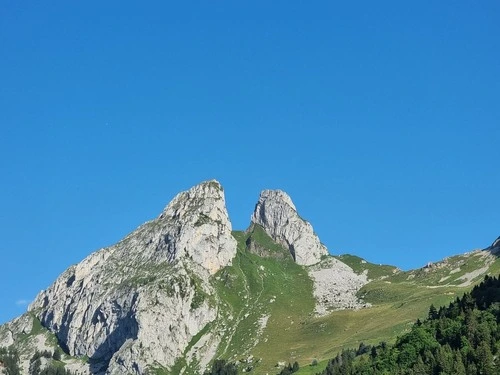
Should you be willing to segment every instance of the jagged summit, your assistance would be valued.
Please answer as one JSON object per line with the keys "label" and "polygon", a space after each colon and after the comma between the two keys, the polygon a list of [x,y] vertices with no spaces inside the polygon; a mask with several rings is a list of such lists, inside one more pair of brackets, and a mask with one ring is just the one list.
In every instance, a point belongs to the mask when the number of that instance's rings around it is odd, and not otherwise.
{"label": "jagged summit", "polygon": [[142,225],[119,243],[122,252],[132,256],[139,256],[142,261],[152,261],[157,263],[166,260],[172,263],[188,258],[206,269],[212,274],[230,264],[236,252],[236,243],[231,234],[232,226],[228,216],[223,189],[219,182],[215,180],[209,180],[201,183],[187,190],[176,195],[157,218]]}
{"label": "jagged summit", "polygon": [[162,229],[155,237],[153,244],[156,244],[155,253],[159,251],[162,257],[166,256],[169,261],[188,257],[205,268],[212,274],[230,264],[236,253],[236,242],[231,234],[232,226],[228,216],[223,189],[220,183],[215,180],[210,180],[201,183],[184,192],[179,193],[167,206],[156,221]]}
{"label": "jagged summit", "polygon": [[320,241],[318,237],[314,232],[311,224],[300,217],[289,195],[281,190],[263,190],[260,195],[251,218],[252,223],[262,226],[268,235],[274,240],[287,248],[296,262],[301,265],[310,265],[320,262],[322,255],[328,255],[327,249]]}
{"label": "jagged summit", "polygon": [[[225,204],[224,191],[221,184],[217,180],[213,179],[212,180],[204,181],[190,188],[189,190],[178,193],[164,209],[161,217],[181,217],[178,215],[185,213],[193,213],[194,210],[202,208],[197,206],[201,203],[205,205],[205,208],[216,201],[221,201]],[[186,204],[190,206],[184,212],[178,211],[180,205],[186,206]],[[206,202],[201,202],[201,200],[206,200]]]}

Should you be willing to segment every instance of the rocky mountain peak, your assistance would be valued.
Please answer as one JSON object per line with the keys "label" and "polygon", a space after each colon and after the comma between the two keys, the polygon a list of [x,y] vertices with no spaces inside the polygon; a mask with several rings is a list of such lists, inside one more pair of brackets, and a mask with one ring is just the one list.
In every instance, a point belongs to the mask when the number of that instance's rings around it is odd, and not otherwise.
{"label": "rocky mountain peak", "polygon": [[230,233],[232,229],[225,203],[224,191],[220,183],[215,180],[209,180],[201,183],[184,192],[179,193],[165,208],[158,218],[141,226],[123,241],[131,242],[131,250],[140,251],[141,259],[152,260],[156,262],[166,260],[173,262],[189,258],[206,269],[212,274],[230,264],[236,253],[236,242]]}
{"label": "rocky mountain peak", "polygon": [[208,180],[194,186],[188,190],[178,193],[170,203],[165,208],[160,218],[184,219],[195,214],[215,214],[214,218],[220,219],[224,215],[227,219],[227,213],[225,207],[225,200],[223,188],[217,180]]}
{"label": "rocky mountain peak", "polygon": [[230,264],[236,253],[236,242],[231,233],[232,227],[226,207],[224,192],[220,183],[214,179],[199,184],[186,191],[177,195],[160,216],[160,220],[166,220],[170,227],[169,238],[177,242],[176,248],[177,252],[176,256],[188,257],[205,268],[212,274]]}
{"label": "rocky mountain peak", "polygon": [[[79,373],[105,374],[144,374],[149,364],[157,363],[163,366],[171,366],[198,332],[216,317],[217,309],[209,303],[207,296],[214,294],[208,276],[231,264],[236,252],[236,241],[232,235],[222,187],[216,180],[203,182],[176,196],[157,218],[142,225],[115,245],[100,250],[90,255],[80,263],[67,269],[50,287],[40,293],[30,307],[30,311],[37,316],[43,326],[55,334],[61,346],[72,356],[85,356],[92,360],[89,368],[80,368]],[[202,361],[203,351],[199,351],[198,361]],[[214,354],[208,353],[207,362]]]}
{"label": "rocky mountain peak", "polygon": [[300,217],[289,195],[280,190],[264,190],[261,193],[251,218],[252,223],[262,226],[268,235],[274,240],[287,248],[296,262],[302,265],[311,265],[319,262],[322,256],[328,254],[326,247],[320,241],[318,237],[314,232],[311,224]]}

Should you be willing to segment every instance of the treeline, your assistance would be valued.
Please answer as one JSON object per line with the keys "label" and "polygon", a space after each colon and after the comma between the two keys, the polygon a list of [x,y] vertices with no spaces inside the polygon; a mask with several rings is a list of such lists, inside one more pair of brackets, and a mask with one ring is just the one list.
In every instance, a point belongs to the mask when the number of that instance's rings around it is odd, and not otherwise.
{"label": "treeline", "polygon": [[290,363],[282,369],[278,375],[290,375],[298,371],[299,369],[299,365],[297,361],[296,361],[292,364]]}
{"label": "treeline", "polygon": [[230,363],[223,359],[219,359],[214,361],[210,369],[205,371],[203,375],[236,375],[238,374],[238,370],[235,364],[234,363]]}
{"label": "treeline", "polygon": [[47,350],[41,351],[36,351],[30,360],[30,364],[29,373],[31,375],[73,375],[70,371],[65,369],[62,365],[57,365],[53,363],[50,363],[44,367],[42,364],[42,359],[44,358],[48,361],[52,360],[57,361],[61,361],[61,352],[59,349],[55,349],[53,353]]}
{"label": "treeline", "polygon": [[[73,375],[70,371],[65,369],[61,364],[48,363],[48,364],[42,367],[42,359],[60,361],[61,357],[60,351],[56,349],[52,354],[48,351],[36,352],[31,359],[30,362],[29,375]],[[10,348],[0,348],[0,374],[3,366],[4,375],[21,375],[21,370],[19,366],[20,361],[19,354],[17,351]]]}
{"label": "treeline", "polygon": [[19,363],[19,355],[17,351],[10,348],[0,348],[0,366],[3,366],[4,373],[7,375],[16,375],[20,374]]}
{"label": "treeline", "polygon": [[435,308],[432,304],[429,309],[428,317],[423,323],[419,320],[415,323],[410,332],[398,338],[394,346],[384,343],[371,347],[361,344],[359,350],[345,350],[330,361],[325,370],[317,375],[345,375],[364,374],[369,375],[386,374],[419,375],[499,375],[500,328],[500,278],[486,276],[484,280],[469,293],[465,293],[462,298],[458,298],[447,307]]}

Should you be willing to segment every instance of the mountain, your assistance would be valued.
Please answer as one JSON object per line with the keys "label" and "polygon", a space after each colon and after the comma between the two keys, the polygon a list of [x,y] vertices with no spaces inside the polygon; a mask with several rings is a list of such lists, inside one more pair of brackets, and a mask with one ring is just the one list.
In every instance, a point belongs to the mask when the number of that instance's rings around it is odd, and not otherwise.
{"label": "mountain", "polygon": [[276,242],[289,250],[291,255],[298,265],[309,265],[318,263],[322,257],[327,256],[328,252],[325,246],[321,244],[318,237],[314,232],[311,224],[305,221],[299,216],[291,199],[286,193],[280,190],[264,190],[260,195],[253,214],[251,218],[252,223],[262,226],[266,233]]}
{"label": "mountain", "polygon": [[331,256],[314,232],[310,223],[301,218],[290,197],[281,190],[264,190],[260,195],[247,230],[233,232],[225,204],[224,190],[216,180],[204,182],[176,196],[156,218],[142,225],[115,245],[98,250],[60,275],[54,283],[38,295],[24,315],[0,327],[0,348],[18,351],[21,374],[39,373],[38,368],[63,368],[79,374],[200,374],[217,357],[235,362],[240,369],[258,374],[276,373],[285,362],[297,361],[302,365],[310,363],[313,358],[326,359],[341,348],[357,345],[360,341],[373,342],[392,339],[407,328],[416,318],[424,316],[430,303],[438,305],[448,302],[473,285],[485,275],[500,272],[500,263],[497,259],[498,239],[490,248],[460,255],[407,273],[391,266],[373,264],[352,255]]}

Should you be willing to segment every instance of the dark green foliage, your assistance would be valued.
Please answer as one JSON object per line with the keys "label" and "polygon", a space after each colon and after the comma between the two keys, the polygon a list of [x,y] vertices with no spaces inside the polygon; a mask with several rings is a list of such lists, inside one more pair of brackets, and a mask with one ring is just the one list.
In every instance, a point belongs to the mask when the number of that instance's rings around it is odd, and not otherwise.
{"label": "dark green foliage", "polygon": [[36,351],[32,358],[31,357],[30,363],[35,361],[38,359],[43,357],[49,359],[47,358],[52,358],[53,354],[46,350],[45,350],[41,352],[40,351]]}
{"label": "dark green foliage", "polygon": [[65,369],[61,367],[48,366],[50,367],[46,368],[40,372],[40,375],[72,375],[72,373],[68,370]]}
{"label": "dark green foliage", "polygon": [[215,360],[211,367],[211,369],[204,372],[204,375],[237,375],[238,371],[236,366],[232,363],[228,363],[227,361],[222,359],[223,360]]}
{"label": "dark green foliage", "polygon": [[289,375],[294,373],[298,371],[299,369],[299,365],[297,361],[295,361],[292,366],[290,363],[282,369],[279,374],[280,375]]}
{"label": "dark green foliage", "polygon": [[371,351],[371,346],[369,345],[365,345],[362,341],[359,345],[357,352],[356,350],[356,355],[359,356],[363,354],[368,353]]}
{"label": "dark green foliage", "polygon": [[9,348],[0,348],[0,363],[3,365],[4,369],[3,369],[6,375],[20,375],[19,360],[19,355],[16,351]]}
{"label": "dark green foliage", "polygon": [[60,361],[61,357],[60,349],[57,349],[52,353],[46,350],[42,351],[36,351],[30,360],[29,375],[73,375],[70,371],[65,369],[61,366],[57,366],[51,363],[42,370],[42,363],[41,358],[45,358],[48,360],[52,360]]}
{"label": "dark green foliage", "polygon": [[465,293],[462,299],[458,298],[447,307],[442,307],[438,310],[432,304],[429,309],[428,319],[424,321],[417,321],[408,333],[398,338],[395,344],[389,347],[385,342],[370,348],[360,344],[358,350],[345,350],[329,362],[322,375],[380,374],[423,375],[477,375],[481,374],[488,375],[499,374],[500,358],[500,279],[487,276],[481,284],[477,286],[469,293]]}
{"label": "dark green foliage", "polygon": [[40,358],[38,358],[34,361],[31,361],[29,371],[30,375],[39,375],[41,371],[41,362]]}
{"label": "dark green foliage", "polygon": [[56,349],[53,354],[52,357],[54,360],[59,361],[61,360],[61,351],[58,349]]}
{"label": "dark green foliage", "polygon": [[438,313],[437,310],[433,304],[431,304],[429,309],[428,318],[431,319],[436,319],[438,317]]}
{"label": "dark green foliage", "polygon": [[201,281],[195,276],[193,274],[190,278],[190,285],[191,287],[194,291],[194,295],[191,302],[191,309],[193,310],[198,308],[202,305],[205,300],[207,296],[200,285]]}

